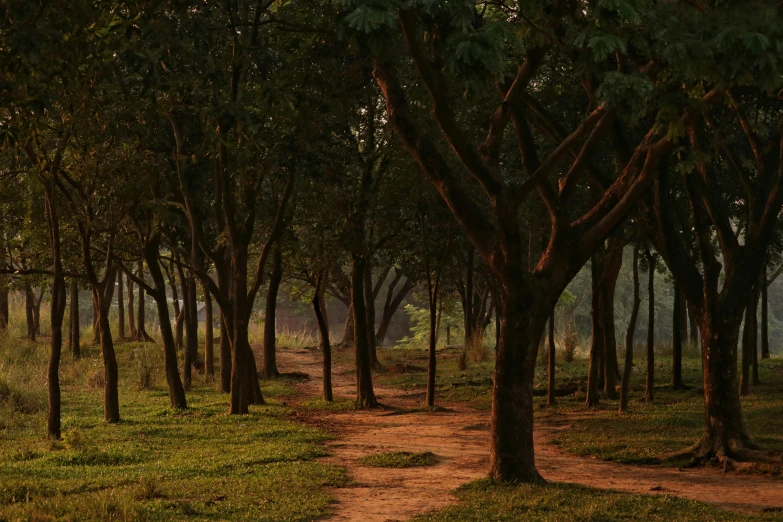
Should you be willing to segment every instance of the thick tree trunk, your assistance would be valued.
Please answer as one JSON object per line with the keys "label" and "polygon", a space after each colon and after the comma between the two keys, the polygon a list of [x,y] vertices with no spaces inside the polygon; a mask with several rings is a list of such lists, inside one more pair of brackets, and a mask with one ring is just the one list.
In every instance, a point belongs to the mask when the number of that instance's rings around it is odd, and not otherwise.
{"label": "thick tree trunk", "polygon": [[351,302],[354,315],[354,334],[356,369],[356,384],[357,388],[356,399],[356,407],[374,407],[378,405],[373,389],[369,348],[368,344],[367,313],[365,305],[365,296],[364,283],[367,264],[366,260],[358,256],[353,256],[352,260],[351,283]]}
{"label": "thick tree trunk", "polygon": [[[220,389],[221,393],[230,393],[231,387],[231,378],[232,356],[230,328],[232,324],[232,318],[221,309],[220,312],[220,329],[219,352],[220,378]],[[223,265],[216,268],[219,289],[230,289],[230,275]],[[233,300],[229,290],[228,295]]]}
{"label": "thick tree trunk", "polygon": [[248,414],[250,404],[263,404],[264,400],[259,387],[255,358],[250,346],[248,332],[250,313],[250,307],[247,296],[247,245],[234,245],[232,249],[232,267],[233,327],[231,332],[231,353],[232,359],[231,376],[230,405],[229,414]]}
{"label": "thick tree trunk", "polygon": [[344,329],[341,344],[345,347],[353,346],[355,344],[354,331],[354,315],[352,306],[348,306],[346,317],[344,324]]}
{"label": "thick tree trunk", "polygon": [[[498,281],[502,288],[501,336],[496,355],[491,423],[490,478],[506,481],[537,482],[543,481],[535,466],[533,436],[533,384],[537,351],[547,320],[551,315],[555,300],[519,289],[516,277],[506,281]],[[551,301],[551,306],[543,306],[542,301]]]}
{"label": "thick tree trunk", "polygon": [[768,286],[766,270],[766,265],[762,274],[761,295],[761,357],[763,359],[770,359],[768,326]]}
{"label": "thick tree trunk", "polygon": [[213,308],[212,297],[208,288],[206,285],[202,285],[202,289],[205,301],[205,378],[208,383],[214,378],[214,345],[213,316]]}
{"label": "thick tree trunk", "polygon": [[145,246],[144,253],[152,280],[156,291],[153,296],[157,306],[160,326],[160,330],[164,353],[164,365],[171,407],[181,409],[187,408],[185,390],[178,369],[177,350],[171,326],[164,276],[159,264],[159,244],[155,241]]}
{"label": "thick tree trunk", "polygon": [[321,348],[323,360],[323,400],[329,402],[333,402],[333,397],[331,379],[331,347],[329,337],[328,323],[323,312],[325,308],[323,305],[323,289],[317,284],[312,302],[321,340]]}
{"label": "thick tree trunk", "polygon": [[586,406],[591,407],[597,406],[599,402],[599,386],[601,362],[602,358],[601,355],[604,350],[605,335],[603,329],[604,314],[601,313],[602,307],[602,299],[604,294],[601,290],[602,263],[597,259],[598,255],[594,255],[591,261],[592,293],[592,299],[591,320],[592,332],[590,352],[589,356],[588,379],[586,398]]}
{"label": "thick tree trunk", "polygon": [[672,322],[672,376],[671,385],[673,389],[679,390],[684,388],[682,376],[682,325],[683,309],[685,305],[684,298],[679,285],[675,283],[674,288],[673,313]]}
{"label": "thick tree trunk", "polygon": [[127,310],[128,332],[130,338],[136,340],[137,336],[135,315],[134,284],[129,274],[126,275],[127,287]]}
{"label": "thick tree trunk", "polygon": [[554,406],[556,402],[555,395],[555,374],[556,348],[554,336],[555,330],[554,324],[555,318],[554,311],[549,319],[548,340],[547,383],[547,406]]}
{"label": "thick tree trunk", "polygon": [[69,349],[74,359],[78,359],[80,356],[80,327],[79,304],[79,292],[78,281],[73,277],[70,282],[70,318],[69,322],[70,326],[69,339]]}
{"label": "thick tree trunk", "polygon": [[620,396],[619,413],[623,413],[627,411],[631,375],[633,366],[634,340],[635,330],[641,301],[640,296],[640,289],[638,265],[638,249],[634,247],[632,275],[633,285],[633,303],[625,338],[625,357]]}
{"label": "thick tree trunk", "polygon": [[125,332],[125,324],[124,301],[123,281],[124,277],[121,271],[118,271],[117,276],[117,293],[118,315],[118,338],[123,341],[126,337]]}
{"label": "thick tree trunk", "polygon": [[738,383],[737,359],[738,339],[742,313],[741,308],[723,317],[711,309],[699,314],[699,324],[702,343],[706,430],[702,437],[694,446],[672,454],[671,458],[691,457],[697,461],[704,461],[716,458],[723,460],[730,458],[741,460],[763,460],[769,456],[766,452],[756,451],[760,448],[748,437],[743,420]]}
{"label": "thick tree trunk", "polygon": [[655,367],[654,344],[655,313],[654,298],[654,258],[648,255],[648,324],[646,354],[647,363],[646,376],[645,401],[654,401],[654,375]]}
{"label": "thick tree trunk", "polygon": [[274,250],[272,262],[272,268],[266,300],[264,331],[263,362],[261,377],[264,379],[269,379],[279,377],[279,372],[276,363],[276,307],[279,288],[283,277],[282,254],[279,247]]}
{"label": "thick tree trunk", "polygon": [[368,351],[371,368],[378,369],[382,366],[377,356],[377,350],[375,332],[375,297],[373,291],[371,263],[367,262],[364,277],[364,291],[365,297],[364,301],[366,313],[366,329],[368,338],[367,341]]}
{"label": "thick tree trunk", "polygon": [[752,299],[753,310],[752,311],[752,326],[749,330],[749,335],[748,344],[751,351],[752,377],[752,383],[755,387],[761,384],[759,376],[758,358],[758,321],[757,314],[761,291],[761,285],[764,281],[760,275],[759,280],[759,285],[755,290]]}
{"label": "thick tree trunk", "polygon": [[25,300],[25,307],[27,331],[27,338],[31,341],[35,341],[37,332],[35,325],[34,310],[34,297],[32,288],[29,283],[25,282],[24,288]]}

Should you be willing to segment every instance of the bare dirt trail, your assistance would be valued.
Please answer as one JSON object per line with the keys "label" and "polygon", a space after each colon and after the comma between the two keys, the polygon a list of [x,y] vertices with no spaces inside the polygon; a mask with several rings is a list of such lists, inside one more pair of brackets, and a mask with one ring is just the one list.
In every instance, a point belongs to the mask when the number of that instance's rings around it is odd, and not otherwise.
{"label": "bare dirt trail", "polygon": [[[376,384],[375,390],[379,401],[390,408],[381,410],[315,411],[308,413],[307,421],[335,434],[337,438],[328,444],[331,455],[322,460],[347,468],[350,481],[348,486],[332,490],[337,502],[332,520],[341,521],[384,522],[410,519],[415,515],[443,507],[456,501],[452,492],[460,485],[485,476],[489,465],[489,412],[475,410],[459,403],[442,404],[447,411],[429,412],[409,412],[423,404],[424,394],[383,387]],[[667,494],[714,504],[722,508],[743,511],[775,510],[783,508],[783,482],[756,475],[726,474],[714,468],[680,469],[621,465],[566,454],[548,442],[557,431],[569,428],[567,422],[559,425],[538,423],[535,435],[538,468],[546,480],[640,494]],[[321,359],[318,351],[281,349],[277,355],[280,370],[308,373],[310,380],[298,383],[299,392],[292,402],[321,396]],[[402,469],[366,467],[357,462],[360,457],[385,451],[433,452],[441,461],[435,466]],[[335,398],[352,398],[355,393],[353,366],[336,363],[333,368],[333,389]]]}

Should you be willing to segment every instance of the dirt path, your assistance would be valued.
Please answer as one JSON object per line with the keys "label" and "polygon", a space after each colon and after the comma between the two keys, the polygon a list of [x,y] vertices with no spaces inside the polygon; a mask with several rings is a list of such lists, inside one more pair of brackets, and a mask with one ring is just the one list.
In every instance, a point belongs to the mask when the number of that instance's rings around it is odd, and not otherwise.
{"label": "dirt path", "polygon": [[[485,476],[488,468],[489,412],[477,411],[458,403],[443,404],[449,411],[420,413],[404,412],[422,405],[424,395],[375,385],[379,402],[396,408],[391,410],[333,412],[319,411],[309,414],[308,421],[338,435],[329,445],[332,454],[323,460],[347,468],[351,483],[346,487],[333,489],[337,502],[334,516],[329,520],[375,522],[406,520],[416,515],[445,506],[455,501],[452,491],[462,484]],[[657,467],[628,466],[567,455],[548,442],[556,431],[569,428],[567,424],[556,426],[538,424],[535,436],[537,464],[542,475],[551,481],[575,483],[598,488],[645,494],[668,494],[714,504],[726,509],[749,511],[783,508],[783,483],[755,475],[725,474],[713,468],[681,470]],[[297,400],[321,396],[322,381],[319,352],[312,350],[283,350],[277,355],[280,370],[309,373],[310,380],[300,383]],[[442,460],[435,466],[404,469],[366,467],[358,463],[361,456],[385,451],[433,452]],[[334,398],[349,398],[355,395],[353,367],[339,364],[333,368]]]}

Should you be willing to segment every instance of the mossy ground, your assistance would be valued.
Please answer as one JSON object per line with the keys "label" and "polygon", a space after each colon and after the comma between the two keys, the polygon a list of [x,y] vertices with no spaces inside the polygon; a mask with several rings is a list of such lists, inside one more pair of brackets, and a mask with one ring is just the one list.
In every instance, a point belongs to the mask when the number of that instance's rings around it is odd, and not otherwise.
{"label": "mossy ground", "polygon": [[[45,439],[45,365],[48,349],[46,339],[34,344],[6,338],[0,348],[0,378],[18,395],[14,401],[0,399],[0,520],[311,520],[327,512],[331,498],[324,486],[345,483],[343,469],[312,460],[325,454],[325,432],[288,420],[281,402],[294,388],[286,379],[261,384],[269,405],[251,408],[249,416],[227,416],[227,397],[218,393],[214,384],[205,384],[201,375],[187,395],[190,409],[182,411],[171,410],[159,359],[159,345],[118,344],[121,422],[113,426],[103,422],[100,356],[97,347],[84,347],[82,359],[73,361],[66,354],[62,369],[63,441],[56,442]],[[152,389],[139,390],[136,382],[141,350],[155,369]],[[23,409],[14,405],[19,402],[29,405]]]}

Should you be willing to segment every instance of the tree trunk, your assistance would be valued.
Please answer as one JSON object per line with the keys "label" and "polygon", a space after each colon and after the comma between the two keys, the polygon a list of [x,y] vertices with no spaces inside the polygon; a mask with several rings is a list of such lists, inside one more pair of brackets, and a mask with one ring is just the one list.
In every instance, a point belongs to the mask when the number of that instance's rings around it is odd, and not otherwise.
{"label": "tree trunk", "polygon": [[79,289],[77,279],[72,278],[70,282],[70,322],[69,349],[74,359],[80,358],[80,327],[79,304]]}
{"label": "tree trunk", "polygon": [[312,302],[321,340],[321,348],[323,359],[323,400],[329,402],[333,402],[333,397],[331,379],[331,348],[330,344],[328,324],[323,313],[323,290],[320,284],[316,286]]}
{"label": "tree trunk", "polygon": [[117,276],[117,293],[118,315],[118,338],[123,341],[126,337],[125,332],[125,319],[124,306],[123,275],[121,271],[118,271]]}
{"label": "tree trunk", "polygon": [[27,338],[31,341],[35,341],[37,332],[35,325],[34,310],[34,298],[33,291],[29,283],[25,282],[24,288],[25,300],[25,306],[27,330]]}
{"label": "tree trunk", "polygon": [[160,330],[164,353],[164,366],[169,394],[171,408],[183,409],[187,408],[185,390],[178,369],[177,350],[171,326],[164,276],[159,263],[159,245],[157,239],[147,244],[144,248],[144,253],[152,280],[156,291],[153,296],[157,306],[160,326]]}
{"label": "tree trunk", "polygon": [[99,306],[95,299],[93,295],[92,302],[92,325],[93,329],[92,338],[92,345],[99,345],[100,343],[99,311],[98,310]]}
{"label": "tree trunk", "polygon": [[174,313],[175,329],[175,343],[177,350],[181,349],[183,346],[184,328],[184,316],[181,309],[180,302],[180,297],[177,288],[177,283],[175,274],[177,270],[171,265],[166,272],[171,290],[172,298],[172,304]]}
{"label": "tree trunk", "polygon": [[654,401],[654,374],[655,368],[654,345],[655,312],[654,301],[654,276],[655,272],[654,268],[655,258],[648,255],[648,325],[646,355],[647,357],[646,384],[645,401]]}
{"label": "tree trunk", "polygon": [[[67,298],[62,262],[59,220],[55,203],[55,183],[53,179],[51,185],[45,188],[46,217],[50,236],[50,247],[53,264],[53,270],[50,323],[51,331],[51,350],[47,373],[48,389],[48,414],[47,425],[49,438],[59,439],[61,435],[61,393],[59,379],[59,370],[62,351],[62,343],[63,339],[62,330]],[[37,306],[40,310],[40,299]]]}
{"label": "tree trunk", "polygon": [[[501,311],[501,334],[496,355],[491,422],[490,477],[498,480],[528,482],[538,482],[543,481],[535,467],[533,436],[533,384],[537,351],[547,320],[551,315],[556,300],[548,295],[543,296],[518,288],[519,283],[515,277],[507,281],[498,281],[502,288]],[[535,305],[542,306],[538,310]]]}
{"label": "tree trunk", "polygon": [[126,275],[127,285],[127,311],[128,331],[130,339],[136,339],[137,337],[135,314],[134,293],[134,284],[129,274]]}
{"label": "tree trunk", "polygon": [[761,289],[761,359],[770,359],[768,324],[768,286],[766,269],[766,265],[763,270]]}
{"label": "tree trunk", "polygon": [[264,331],[263,360],[262,372],[261,377],[264,379],[278,378],[279,374],[276,363],[276,307],[279,288],[283,277],[282,254],[279,247],[274,250],[272,262],[272,268],[266,300]]}
{"label": "tree trunk", "polygon": [[430,289],[430,300],[429,313],[430,325],[428,349],[428,369],[427,376],[426,403],[428,407],[434,407],[435,393],[437,356],[436,355],[437,339],[437,290]]}
{"label": "tree trunk", "polygon": [[205,301],[205,378],[208,383],[214,378],[214,342],[213,319],[213,308],[212,297],[208,288],[206,285],[202,285],[202,289]]}
{"label": "tree trunk", "polygon": [[183,376],[183,382],[185,390],[190,390],[192,383],[192,375],[193,367],[195,362],[193,358],[194,354],[193,342],[198,343],[197,338],[194,338],[192,324],[191,290],[190,279],[185,273],[183,266],[177,262],[177,270],[181,286],[182,307],[180,313],[181,319],[184,325],[185,341],[184,345]]}
{"label": "tree trunk", "polygon": [[[231,337],[229,331],[233,320],[221,308],[220,313],[220,329],[219,352],[220,376],[220,389],[221,393],[230,393],[231,387],[231,374],[232,360]],[[222,264],[216,268],[219,289],[230,289],[230,275]],[[228,293],[231,300],[230,290]]]}
{"label": "tree trunk", "polygon": [[250,314],[250,307],[247,296],[247,245],[239,244],[232,247],[232,264],[233,326],[231,334],[231,353],[232,359],[231,376],[230,405],[229,414],[248,414],[250,404],[263,404],[264,400],[259,388],[254,356],[249,341],[248,330]]}
{"label": "tree trunk", "polygon": [[699,337],[698,322],[696,318],[696,314],[693,306],[686,301],[687,312],[689,319],[690,326],[689,337],[690,341],[693,345],[698,346],[699,342]]}
{"label": "tree trunk", "polygon": [[382,313],[381,319],[377,329],[376,338],[378,344],[383,345],[392,319],[402,302],[414,286],[410,279],[407,279],[396,295],[393,294],[397,284],[402,277],[402,274],[398,272],[387,290],[387,294]]}
{"label": "tree trunk", "polygon": [[7,329],[9,320],[9,295],[8,278],[4,276],[0,276],[0,331],[4,331]]}
{"label": "tree trunk", "polygon": [[548,342],[548,354],[547,377],[547,406],[554,406],[556,402],[555,395],[555,373],[556,349],[554,336],[555,330],[554,324],[555,318],[554,311],[549,319]]}
{"label": "tree trunk", "polygon": [[463,305],[464,319],[464,334],[465,332],[464,346],[467,347],[471,341],[473,336],[473,287],[474,271],[473,267],[474,263],[474,248],[470,244],[467,259],[467,266],[465,292]]}
{"label": "tree trunk", "polygon": [[674,288],[673,314],[672,321],[672,376],[671,385],[673,389],[679,390],[684,388],[682,376],[682,322],[683,309],[685,305],[684,298],[679,285],[675,283]]}
{"label": "tree trunk", "polygon": [[748,341],[749,347],[751,351],[752,375],[752,383],[755,387],[761,384],[759,376],[758,358],[758,319],[757,314],[761,291],[761,284],[763,284],[765,278],[760,275],[758,279],[759,280],[759,284],[756,288],[752,298],[753,309],[752,312],[752,326],[749,330],[750,337]]}
{"label": "tree trunk", "polygon": [[634,343],[634,335],[641,301],[640,296],[640,287],[638,265],[638,248],[634,246],[633,261],[633,301],[631,313],[625,339],[625,357],[620,396],[619,413],[627,412],[630,381],[633,365]]}
{"label": "tree trunk", "polygon": [[41,332],[40,311],[45,291],[45,288],[40,288],[37,296],[34,301],[33,313],[34,321],[34,327],[36,334],[36,336],[40,336]]}
{"label": "tree trunk", "polygon": [[382,366],[377,356],[377,350],[375,332],[375,298],[373,293],[372,274],[372,266],[367,260],[364,277],[364,291],[365,297],[364,301],[366,313],[366,330],[368,338],[367,341],[368,351],[371,368],[378,369]]}
{"label": "tree trunk", "polygon": [[601,290],[602,263],[598,260],[598,253],[591,259],[592,295],[591,323],[592,327],[591,347],[589,356],[588,379],[586,398],[586,406],[591,407],[597,406],[599,402],[599,371],[601,367],[601,354],[604,349],[605,336],[603,329],[604,314],[601,313],[603,292]]}
{"label": "tree trunk", "polygon": [[348,306],[346,317],[344,324],[344,331],[341,343],[343,346],[347,347],[355,344],[354,331],[354,315],[352,306]]}
{"label": "tree trunk", "polygon": [[[755,385],[758,380],[758,369],[757,364],[754,364],[757,350],[757,316],[759,289],[757,288],[752,295],[745,310],[745,316],[742,340],[742,372],[740,382],[740,395],[744,396],[749,394],[751,381]],[[753,376],[751,380],[751,367],[753,370]]]}
{"label": "tree trunk", "polygon": [[614,302],[617,282],[622,265],[623,246],[620,240],[613,238],[608,249],[602,284],[602,298],[601,303],[603,312],[602,325],[604,336],[602,358],[604,373],[604,393],[608,396],[617,397],[617,382],[620,377],[617,356],[617,344],[614,313]]}
{"label": "tree trunk", "polygon": [[[136,339],[141,342],[153,342],[146,330],[145,321],[145,293],[143,287],[138,287],[138,304],[136,322],[137,320],[136,329]],[[144,280],[144,265],[142,261],[139,261],[138,268],[138,278]]]}
{"label": "tree trunk", "polygon": [[[118,368],[109,319],[109,313],[111,298],[111,292],[103,299],[98,295],[99,290],[93,287],[93,299],[98,305],[98,330],[104,368],[104,421],[111,423],[116,423],[120,421],[120,415],[118,395]],[[106,277],[106,285],[111,285],[115,277]]]}
{"label": "tree trunk", "polygon": [[704,434],[694,446],[672,454],[672,458],[691,457],[697,461],[709,460],[716,457],[720,460],[728,458],[736,458],[740,460],[753,460],[760,452],[752,452],[759,449],[747,434],[743,420],[738,383],[737,354],[739,331],[742,315],[741,308],[722,316],[717,311],[708,309],[698,315],[702,344],[706,429]]}
{"label": "tree trunk", "polygon": [[186,346],[190,351],[191,362],[194,369],[200,370],[202,367],[199,360],[198,349],[199,344],[198,335],[198,319],[197,288],[195,274],[189,273],[187,278],[188,292],[188,298],[187,305],[189,309],[188,317],[190,318],[190,323],[186,325]]}
{"label": "tree trunk", "polygon": [[366,260],[358,256],[352,256],[351,287],[351,302],[354,315],[354,334],[356,369],[356,384],[357,388],[356,401],[357,407],[374,407],[378,405],[373,389],[369,348],[368,344],[367,313],[365,305],[365,296],[364,283],[367,266]]}

